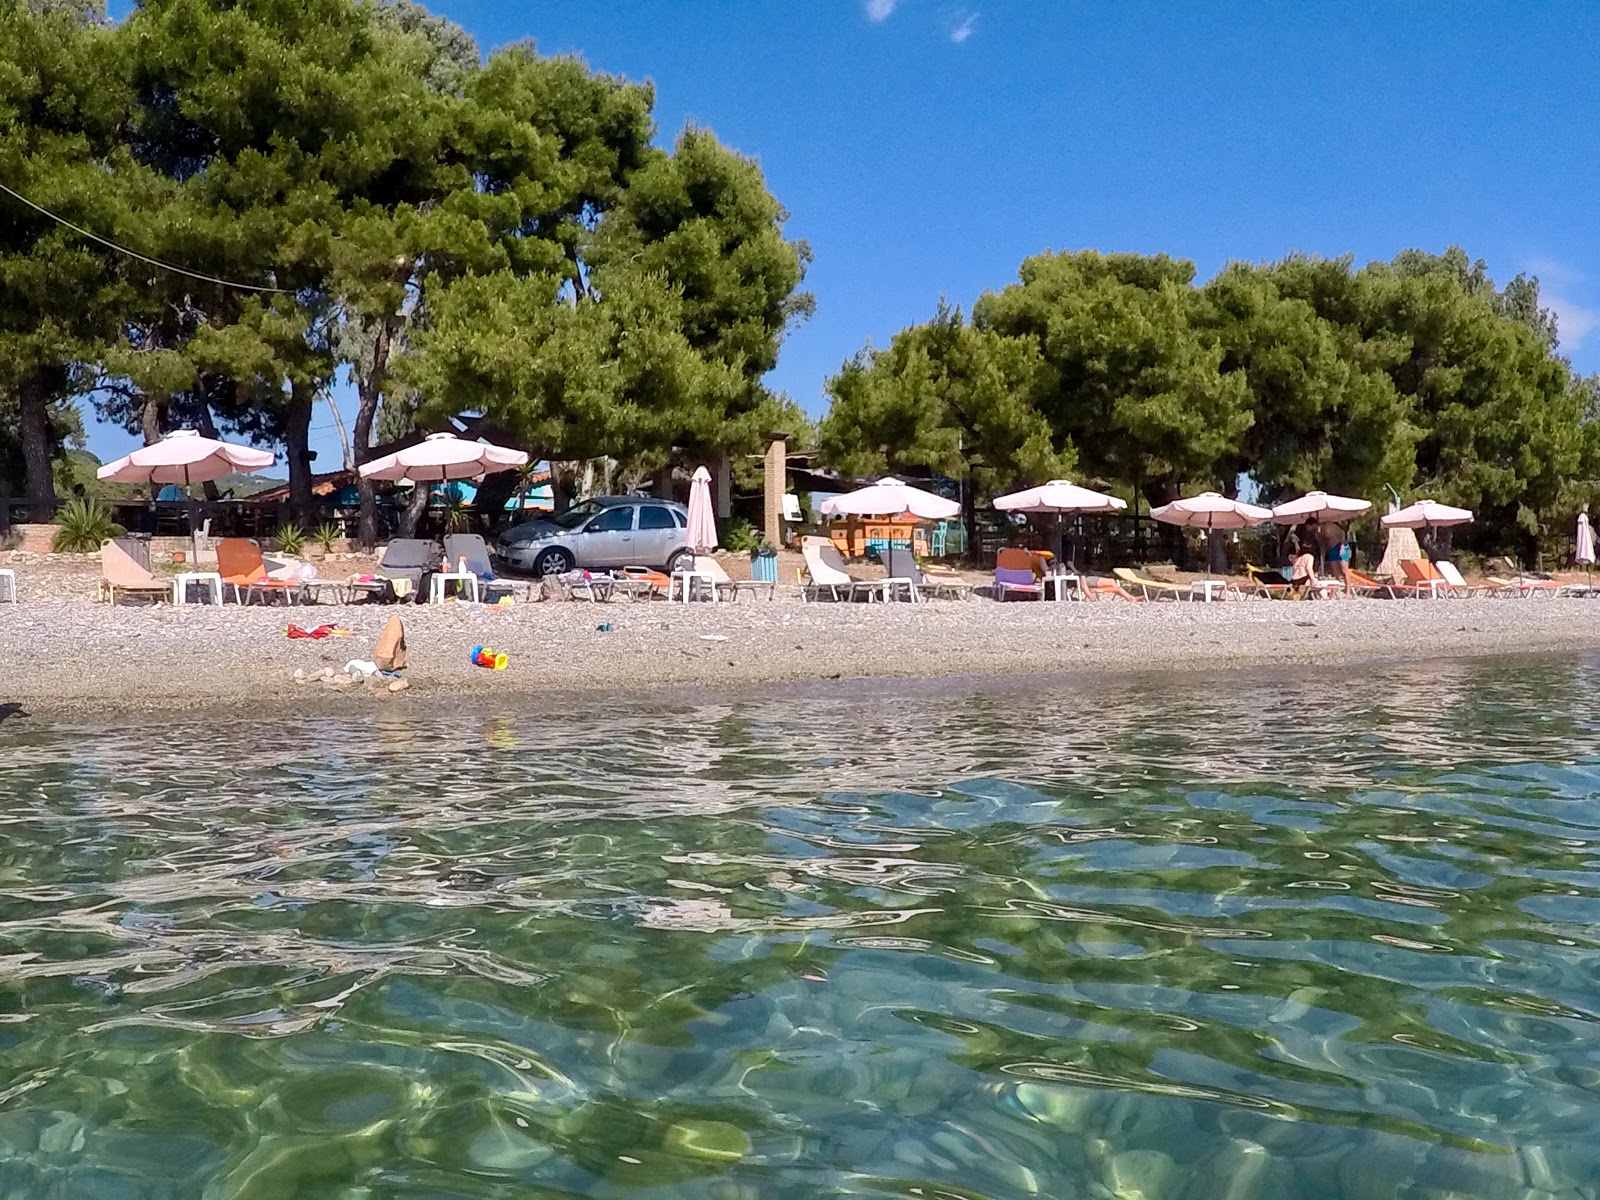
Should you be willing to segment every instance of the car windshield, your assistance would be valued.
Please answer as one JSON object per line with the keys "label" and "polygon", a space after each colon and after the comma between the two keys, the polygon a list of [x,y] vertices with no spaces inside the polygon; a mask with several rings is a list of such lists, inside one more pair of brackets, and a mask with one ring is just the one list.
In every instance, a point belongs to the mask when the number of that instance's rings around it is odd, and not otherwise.
{"label": "car windshield", "polygon": [[560,514],[553,515],[547,519],[548,523],[564,530],[570,530],[575,528],[597,512],[601,511],[602,507],[591,502],[584,502]]}

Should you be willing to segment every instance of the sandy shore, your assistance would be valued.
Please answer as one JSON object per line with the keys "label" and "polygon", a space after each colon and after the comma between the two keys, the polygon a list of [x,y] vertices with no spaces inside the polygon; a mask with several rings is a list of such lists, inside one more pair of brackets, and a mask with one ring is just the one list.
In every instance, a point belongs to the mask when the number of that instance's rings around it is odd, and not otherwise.
{"label": "sandy shore", "polygon": [[[499,609],[474,606],[158,607],[93,605],[72,589],[31,589],[19,605],[0,605],[0,704],[39,713],[300,705],[429,703],[444,697],[523,697],[542,708],[578,692],[864,678],[1212,671],[1234,667],[1450,657],[1600,648],[1600,603],[1589,599],[1392,601],[1048,604],[938,601],[918,605],[802,604],[791,586],[772,602],[747,597],[735,604],[541,602]],[[407,625],[410,689],[396,696],[295,680],[369,656],[384,622],[397,613]],[[309,642],[284,637],[290,619],[304,626],[333,621],[356,636]],[[509,670],[492,673],[468,664],[469,651],[479,642],[510,655]]]}

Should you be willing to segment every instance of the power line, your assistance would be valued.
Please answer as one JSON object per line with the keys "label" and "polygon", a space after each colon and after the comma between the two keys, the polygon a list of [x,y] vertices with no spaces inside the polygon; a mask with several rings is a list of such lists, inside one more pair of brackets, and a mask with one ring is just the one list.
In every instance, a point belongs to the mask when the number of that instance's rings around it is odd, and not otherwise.
{"label": "power line", "polygon": [[127,256],[164,270],[199,280],[237,289],[269,293],[294,294],[294,289],[283,288],[239,282],[188,270],[136,252],[73,223],[43,207],[1,182],[0,190],[47,217],[85,237]]}

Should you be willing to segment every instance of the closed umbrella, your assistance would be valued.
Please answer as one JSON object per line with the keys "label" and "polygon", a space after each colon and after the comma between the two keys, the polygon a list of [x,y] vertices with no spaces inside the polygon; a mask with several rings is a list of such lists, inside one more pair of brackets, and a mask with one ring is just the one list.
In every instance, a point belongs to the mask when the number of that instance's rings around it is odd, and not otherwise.
{"label": "closed umbrella", "polygon": [[1320,523],[1325,522],[1343,524],[1371,508],[1371,501],[1339,496],[1320,491],[1312,491],[1294,500],[1274,506],[1271,510],[1271,519],[1277,523],[1287,525],[1297,524],[1309,519]]}
{"label": "closed umbrella", "polygon": [[451,432],[428,435],[422,442],[376,459],[359,467],[360,476],[373,479],[419,483],[436,483],[477,478],[487,474],[524,466],[529,459],[525,452],[461,438]]}
{"label": "closed umbrella", "polygon": [[995,508],[1002,511],[1023,513],[1086,514],[1114,512],[1126,508],[1126,501],[1088,489],[1064,480],[1053,480],[1043,485],[998,497],[993,502]]}
{"label": "closed umbrella", "polygon": [[219,479],[236,472],[255,472],[272,465],[276,457],[270,452],[202,437],[194,430],[178,430],[167,434],[162,440],[102,466],[96,471],[99,479],[121,483],[187,486]]}
{"label": "closed umbrella", "polygon": [[1587,513],[1583,512],[1578,515],[1575,542],[1574,560],[1578,565],[1591,566],[1596,560],[1596,551],[1594,533]]}
{"label": "closed umbrella", "polygon": [[705,466],[696,469],[692,476],[687,519],[687,544],[690,550],[696,553],[709,553],[717,548],[718,540],[710,490],[711,475]]}
{"label": "closed umbrella", "polygon": [[1150,517],[1168,524],[1206,529],[1207,533],[1207,578],[1209,578],[1211,531],[1218,529],[1239,529],[1261,524],[1274,518],[1271,510],[1226,497],[1214,492],[1205,492],[1194,497],[1178,500],[1151,510]]}

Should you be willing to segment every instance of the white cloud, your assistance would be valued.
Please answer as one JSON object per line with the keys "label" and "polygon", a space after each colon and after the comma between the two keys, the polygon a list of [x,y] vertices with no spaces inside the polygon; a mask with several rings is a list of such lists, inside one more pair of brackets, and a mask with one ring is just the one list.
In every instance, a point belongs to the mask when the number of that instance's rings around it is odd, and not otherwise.
{"label": "white cloud", "polygon": [[962,44],[970,38],[975,31],[976,24],[980,13],[963,11],[956,14],[949,32],[949,38],[952,43],[958,45]]}
{"label": "white cloud", "polygon": [[868,19],[873,22],[881,22],[887,20],[891,16],[898,4],[898,0],[865,0],[865,9]]}
{"label": "white cloud", "polygon": [[1541,297],[1541,304],[1555,313],[1558,325],[1557,331],[1561,349],[1568,353],[1579,349],[1588,335],[1600,327],[1600,309],[1585,306],[1553,293],[1543,293]]}
{"label": "white cloud", "polygon": [[1584,273],[1566,263],[1554,259],[1542,257],[1534,257],[1525,261],[1525,269],[1540,279],[1542,283],[1560,285],[1576,284],[1585,282],[1587,277]]}

